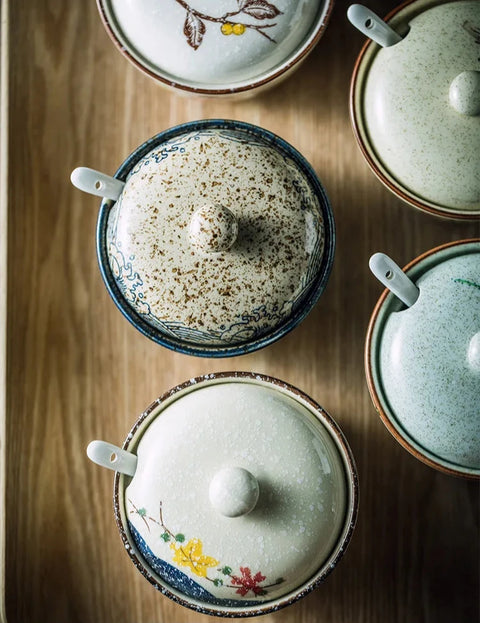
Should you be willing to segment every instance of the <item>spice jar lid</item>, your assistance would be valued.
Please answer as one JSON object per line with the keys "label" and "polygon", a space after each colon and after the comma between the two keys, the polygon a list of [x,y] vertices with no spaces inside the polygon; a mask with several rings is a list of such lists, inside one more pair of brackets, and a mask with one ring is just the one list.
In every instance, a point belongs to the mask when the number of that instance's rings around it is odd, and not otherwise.
{"label": "spice jar lid", "polygon": [[480,2],[473,0],[446,3],[420,0],[409,4],[388,22],[403,38],[399,43],[383,48],[373,45],[361,92],[360,132],[365,132],[366,143],[379,167],[385,170],[386,179],[400,186],[406,194],[454,216],[458,213],[473,216],[480,213],[480,106]]}
{"label": "spice jar lid", "polygon": [[[133,459],[133,466],[127,470],[133,477],[116,474],[115,499],[117,522],[130,555],[156,586],[178,601],[191,607],[222,609],[256,608],[274,600],[299,598],[298,587],[309,590],[329,573],[346,547],[355,521],[357,502],[356,473],[348,447],[335,423],[321,408],[297,390],[274,379],[251,373],[224,373],[190,380],[151,406],[141,417],[128,437],[122,453]],[[95,461],[95,449],[90,455]]]}
{"label": "spice jar lid", "polygon": [[399,435],[407,439],[410,449],[425,456],[435,465],[466,474],[480,474],[480,256],[480,241],[469,241],[446,246],[428,254],[406,272],[419,289],[419,297],[412,307],[405,308],[392,293],[388,295],[377,316],[371,341],[373,349],[371,360],[373,380],[379,405]]}
{"label": "spice jar lid", "polygon": [[179,350],[199,354],[238,354],[279,337],[300,321],[320,295],[328,278],[333,258],[334,235],[332,218],[327,198],[313,170],[293,148],[271,133],[247,124],[214,120],[180,126],[147,144],[126,162],[122,170],[128,173],[123,191],[116,203],[105,206],[99,222],[100,260],[106,281],[125,314],[150,337]]}
{"label": "spice jar lid", "polygon": [[99,5],[102,17],[109,32],[124,54],[144,71],[170,86],[195,92],[218,93],[243,90],[267,82],[278,74],[283,72],[305,55],[315,44],[328,19],[332,4],[331,0],[311,0],[297,4],[286,0],[219,0],[214,3],[203,0],[164,0],[160,3],[156,0],[100,0]]}

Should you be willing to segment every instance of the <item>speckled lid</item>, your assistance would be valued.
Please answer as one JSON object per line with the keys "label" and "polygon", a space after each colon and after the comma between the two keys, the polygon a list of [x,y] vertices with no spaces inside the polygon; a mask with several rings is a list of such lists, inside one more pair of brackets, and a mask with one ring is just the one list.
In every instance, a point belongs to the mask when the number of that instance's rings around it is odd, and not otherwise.
{"label": "speckled lid", "polygon": [[480,2],[473,0],[454,2],[419,0],[404,8],[390,21],[395,30],[404,36],[402,41],[390,47],[378,48],[368,69],[363,92],[363,112],[366,131],[375,155],[390,176],[405,188],[406,192],[434,206],[439,206],[453,213],[480,214]]}
{"label": "speckled lid", "polygon": [[480,474],[480,240],[448,246],[426,256],[407,273],[419,289],[419,297],[412,307],[406,308],[390,293],[379,313],[372,340],[373,350],[371,357],[374,380],[380,405],[401,436],[405,437],[412,447],[438,465],[467,474]]}
{"label": "speckled lid", "polygon": [[173,137],[160,142],[130,168],[123,192],[108,214],[105,245],[110,270],[125,306],[154,332],[192,346],[225,348],[240,346],[269,335],[298,315],[329,275],[325,261],[332,253],[332,222],[324,222],[327,200],[313,172],[297,152],[278,138],[254,126],[234,122],[221,124],[209,121],[174,133]]}
{"label": "speckled lid", "polygon": [[148,572],[150,580],[172,597],[191,607],[221,609],[255,608],[287,596],[292,599],[298,588],[321,580],[333,567],[346,546],[356,515],[356,476],[348,448],[335,424],[324,411],[299,392],[273,379],[252,374],[225,374],[192,379],[150,408],[133,429],[124,447],[138,457],[133,477],[120,476],[116,483],[116,512],[126,546],[135,562]]}
{"label": "speckled lid", "polygon": [[243,89],[266,81],[304,55],[314,43],[327,20],[333,0],[303,0],[297,3],[286,0],[163,0],[100,0],[99,4],[104,21],[114,39],[131,60],[145,71],[169,85],[193,91],[206,91],[217,92]]}

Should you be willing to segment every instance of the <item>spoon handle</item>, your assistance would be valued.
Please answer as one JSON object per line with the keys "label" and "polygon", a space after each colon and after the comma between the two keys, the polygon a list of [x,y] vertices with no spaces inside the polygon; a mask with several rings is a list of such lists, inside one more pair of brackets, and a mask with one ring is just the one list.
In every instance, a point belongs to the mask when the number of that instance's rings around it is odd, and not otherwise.
{"label": "spoon handle", "polygon": [[125,183],[117,179],[86,167],[77,167],[71,174],[71,181],[74,186],[83,191],[96,196],[109,199],[116,201],[119,197],[123,190]]}
{"label": "spoon handle", "polygon": [[407,307],[411,307],[416,301],[419,295],[419,289],[392,259],[388,256],[382,253],[376,253],[370,258],[369,265],[370,269],[377,279],[402,301]]}
{"label": "spoon handle", "polygon": [[352,4],[347,11],[347,16],[350,22],[360,31],[378,44],[383,47],[389,47],[394,45],[402,40],[401,36],[389,26],[371,10],[364,6],[359,4]]}
{"label": "spoon handle", "polygon": [[134,476],[137,464],[137,456],[105,441],[98,440],[94,440],[87,446],[87,455],[92,461],[101,466],[121,473],[130,476]]}

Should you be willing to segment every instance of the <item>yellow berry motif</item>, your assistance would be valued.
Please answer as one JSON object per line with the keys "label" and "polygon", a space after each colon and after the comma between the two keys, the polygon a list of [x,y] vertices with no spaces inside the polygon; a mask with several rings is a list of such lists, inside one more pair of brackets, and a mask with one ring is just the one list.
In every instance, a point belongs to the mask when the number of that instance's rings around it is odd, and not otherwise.
{"label": "yellow berry motif", "polygon": [[[221,31],[223,35],[231,35],[234,30],[234,26],[230,23],[226,22],[224,23],[223,23],[221,27]],[[237,25],[238,24],[234,25],[237,26]]]}
{"label": "yellow berry motif", "polygon": [[243,35],[246,29],[245,25],[240,23],[235,23],[237,24],[234,24],[232,29],[234,34],[237,35]]}

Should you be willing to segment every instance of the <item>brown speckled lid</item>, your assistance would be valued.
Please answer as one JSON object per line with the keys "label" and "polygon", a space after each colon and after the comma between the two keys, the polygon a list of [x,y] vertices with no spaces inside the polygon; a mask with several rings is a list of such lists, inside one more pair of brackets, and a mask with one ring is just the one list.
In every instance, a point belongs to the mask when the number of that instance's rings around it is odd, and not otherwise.
{"label": "brown speckled lid", "polygon": [[361,72],[361,102],[360,119],[368,148],[388,179],[393,179],[407,194],[454,217],[463,214],[473,217],[480,215],[480,2],[476,0],[465,0],[454,2],[419,0],[408,5],[393,18],[390,25],[404,37],[400,42],[373,52],[369,66]]}
{"label": "brown speckled lid", "polygon": [[265,334],[285,322],[301,306],[316,286],[322,265],[325,242],[324,212],[329,204],[312,170],[299,154],[280,139],[260,129],[252,135],[252,126],[231,122],[218,128],[207,122],[206,128],[178,134],[172,139],[157,145],[134,166],[127,177],[123,193],[109,213],[106,241],[110,266],[118,286],[129,305],[155,329],[194,344],[242,344]]}

